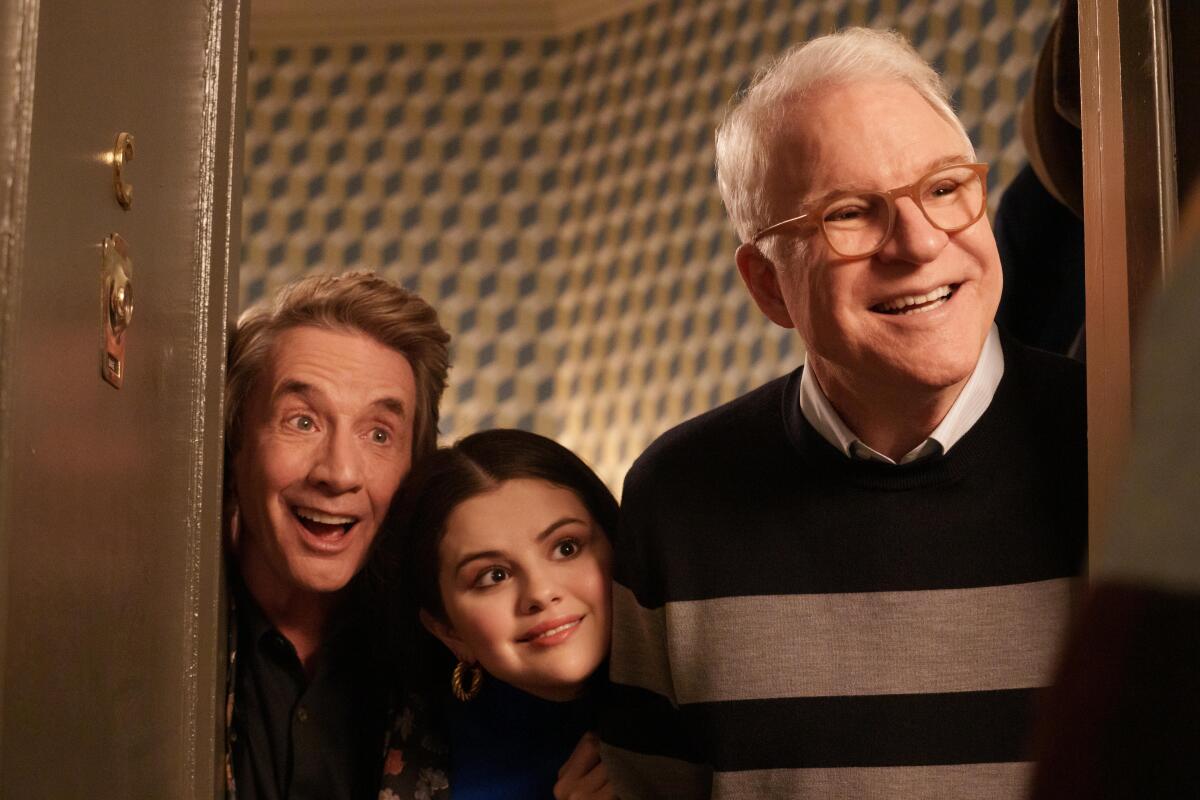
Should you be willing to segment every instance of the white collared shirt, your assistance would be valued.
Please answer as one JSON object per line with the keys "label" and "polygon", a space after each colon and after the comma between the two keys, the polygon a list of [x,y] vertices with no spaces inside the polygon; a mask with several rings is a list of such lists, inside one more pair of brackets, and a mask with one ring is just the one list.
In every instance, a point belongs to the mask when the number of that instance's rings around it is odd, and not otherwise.
{"label": "white collared shirt", "polygon": [[986,339],[976,366],[964,387],[945,416],[925,441],[907,453],[897,462],[866,445],[850,430],[832,406],[811,369],[803,369],[800,388],[800,405],[803,416],[821,436],[850,458],[881,461],[890,464],[905,464],[927,456],[947,452],[978,420],[990,405],[1004,372],[1004,360],[997,327],[993,324]]}

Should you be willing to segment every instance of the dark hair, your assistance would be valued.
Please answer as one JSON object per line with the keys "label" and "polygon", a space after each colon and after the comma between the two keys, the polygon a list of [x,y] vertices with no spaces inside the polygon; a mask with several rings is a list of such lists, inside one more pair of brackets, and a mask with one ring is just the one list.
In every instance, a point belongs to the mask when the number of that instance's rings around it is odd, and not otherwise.
{"label": "dark hair", "polygon": [[504,481],[521,478],[538,479],[573,491],[611,542],[616,534],[618,504],[609,489],[584,461],[566,448],[551,439],[526,431],[511,429],[496,429],[469,435],[451,447],[440,449],[414,470],[395,500],[388,538],[399,538],[399,573],[415,604],[440,620],[446,617],[438,583],[439,565],[438,552],[451,512],[465,501],[496,488]]}
{"label": "dark hair", "polygon": [[[402,691],[427,692],[433,697],[445,691],[445,680],[454,662],[450,652],[418,623],[418,608],[442,620],[446,618],[438,581],[439,567],[438,551],[450,514],[463,502],[498,487],[504,481],[519,478],[537,478],[573,491],[611,542],[617,531],[618,504],[610,491],[585,462],[568,449],[543,436],[520,430],[496,429],[469,435],[451,447],[439,449],[416,465],[396,495],[363,574],[366,606],[375,610],[375,638],[388,669]],[[436,704],[431,710],[434,725],[440,712]]]}

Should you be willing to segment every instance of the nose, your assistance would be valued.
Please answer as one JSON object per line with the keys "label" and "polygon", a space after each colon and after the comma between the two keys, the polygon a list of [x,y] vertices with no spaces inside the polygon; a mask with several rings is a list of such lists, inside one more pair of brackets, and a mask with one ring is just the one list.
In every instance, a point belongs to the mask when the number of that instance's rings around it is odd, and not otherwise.
{"label": "nose", "polygon": [[903,196],[896,201],[896,215],[891,236],[880,251],[879,256],[883,261],[899,261],[917,264],[927,263],[937,258],[949,241],[949,235],[932,224],[913,200]]}
{"label": "nose", "polygon": [[347,432],[334,430],[325,437],[318,449],[309,474],[310,482],[321,487],[328,492],[340,494],[353,492],[362,487],[363,477],[363,468],[361,456],[355,437]]}
{"label": "nose", "polygon": [[527,570],[522,583],[522,590],[520,600],[521,611],[525,614],[534,614],[539,613],[561,601],[562,594],[558,584],[554,578],[550,569],[543,567],[537,569]]}

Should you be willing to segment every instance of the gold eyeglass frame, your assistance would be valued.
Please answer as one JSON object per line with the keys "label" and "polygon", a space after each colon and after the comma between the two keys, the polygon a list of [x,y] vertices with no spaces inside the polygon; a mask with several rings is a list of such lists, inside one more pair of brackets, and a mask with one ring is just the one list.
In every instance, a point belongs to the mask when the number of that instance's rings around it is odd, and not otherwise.
{"label": "gold eyeglass frame", "polygon": [[[810,212],[769,225],[756,232],[751,239],[751,244],[756,244],[764,237],[789,226],[815,216],[819,221],[817,226],[832,251],[843,258],[867,258],[879,252],[889,241],[894,231],[896,216],[896,200],[903,197],[911,199],[929,223],[938,229],[948,233],[955,233],[971,226],[980,220],[987,209],[987,181],[988,165],[981,163],[952,163],[935,168],[911,184],[887,191],[852,191],[839,193],[826,201],[816,213]],[[825,229],[824,218],[825,211],[833,204],[845,198],[855,196],[872,196],[882,198],[888,210],[888,224],[879,244],[873,249],[860,254],[849,254],[839,251],[833,244]],[[978,176],[982,189],[980,209],[971,220],[960,226],[946,228],[934,221],[924,207],[917,190],[935,175],[944,171],[961,167],[970,168]]]}

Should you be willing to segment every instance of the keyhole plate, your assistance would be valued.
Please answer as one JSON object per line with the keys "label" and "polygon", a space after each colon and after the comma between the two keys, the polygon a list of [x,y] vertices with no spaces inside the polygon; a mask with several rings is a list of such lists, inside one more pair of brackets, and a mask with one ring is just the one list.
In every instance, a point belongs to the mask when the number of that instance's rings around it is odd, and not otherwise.
{"label": "keyhole plate", "polygon": [[122,387],[125,369],[126,332],[132,318],[133,308],[132,261],[127,243],[119,234],[114,233],[106,237],[102,244],[101,287],[102,344],[101,351],[101,376],[110,384],[118,389]]}

